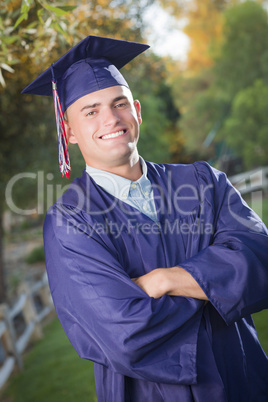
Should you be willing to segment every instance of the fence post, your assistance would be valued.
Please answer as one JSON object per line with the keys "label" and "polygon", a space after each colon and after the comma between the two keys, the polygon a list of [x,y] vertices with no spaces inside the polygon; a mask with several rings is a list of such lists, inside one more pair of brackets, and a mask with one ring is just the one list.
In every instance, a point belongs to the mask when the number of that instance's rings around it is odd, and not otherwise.
{"label": "fence post", "polygon": [[41,326],[37,320],[37,313],[34,305],[33,296],[31,290],[29,286],[26,282],[23,282],[19,287],[19,293],[25,293],[27,297],[25,305],[23,309],[23,312],[25,320],[28,326],[32,321],[34,323],[34,327],[32,335],[33,339],[39,340],[38,339],[42,338],[43,334],[43,332]]}
{"label": "fence post", "polygon": [[52,307],[53,305],[53,303],[50,291],[48,284],[48,282],[47,275],[45,274],[42,279],[43,285],[44,286],[40,289],[40,293],[45,306]]}
{"label": "fence post", "polygon": [[23,361],[21,356],[18,350],[17,349],[17,344],[16,335],[13,323],[9,313],[9,309],[7,305],[5,304],[1,304],[0,307],[0,318],[1,318],[5,321],[10,337],[11,342],[9,342],[10,352],[14,355],[17,365],[20,370],[23,368]]}
{"label": "fence post", "polygon": [[[11,308],[6,304],[0,304],[0,336],[3,344],[6,358],[0,368],[0,388],[3,386],[11,374],[16,364],[20,370],[23,369],[23,365],[22,354],[31,339],[40,339],[43,335],[41,322],[53,309],[53,303],[49,288],[46,274],[44,274],[41,280],[35,283],[30,286],[27,282],[23,282],[19,287],[19,296],[15,304]],[[21,334],[21,328],[19,328],[19,319],[15,319],[22,313],[24,323],[26,326]]]}

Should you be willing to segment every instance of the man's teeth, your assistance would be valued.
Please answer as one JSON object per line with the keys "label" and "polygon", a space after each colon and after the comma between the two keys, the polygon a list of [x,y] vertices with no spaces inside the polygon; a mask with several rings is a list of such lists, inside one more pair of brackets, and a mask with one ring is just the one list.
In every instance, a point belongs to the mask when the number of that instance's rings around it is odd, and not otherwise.
{"label": "man's teeth", "polygon": [[119,131],[115,133],[109,134],[102,136],[102,139],[106,139],[115,138],[123,134],[124,134],[124,130],[120,130],[122,131]]}

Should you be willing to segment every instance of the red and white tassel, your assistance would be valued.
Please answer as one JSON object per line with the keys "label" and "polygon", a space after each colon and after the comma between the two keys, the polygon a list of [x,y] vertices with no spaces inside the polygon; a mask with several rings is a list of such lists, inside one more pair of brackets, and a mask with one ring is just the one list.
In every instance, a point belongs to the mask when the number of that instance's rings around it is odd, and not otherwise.
{"label": "red and white tassel", "polygon": [[64,121],[64,117],[62,109],[57,91],[57,87],[55,81],[52,81],[52,85],[54,105],[55,109],[56,122],[58,137],[59,162],[59,166],[62,176],[66,175],[66,179],[70,177],[70,170],[71,170],[69,157],[67,137],[65,129]]}

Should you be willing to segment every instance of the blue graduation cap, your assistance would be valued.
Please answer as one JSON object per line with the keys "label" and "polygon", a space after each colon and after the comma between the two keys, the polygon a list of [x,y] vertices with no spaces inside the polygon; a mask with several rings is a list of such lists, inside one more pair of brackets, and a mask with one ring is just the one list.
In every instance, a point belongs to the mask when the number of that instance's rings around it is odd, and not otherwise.
{"label": "blue graduation cap", "polygon": [[88,94],[99,90],[118,85],[129,86],[119,70],[138,55],[150,47],[150,46],[139,43],[102,37],[92,36],[88,36],[69,51],[53,64],[23,90],[22,93],[49,96],[53,96],[55,108],[59,147],[59,164],[62,175],[66,174],[68,178],[70,174],[70,165],[67,140],[64,124],[64,113],[70,105],[80,98]]}

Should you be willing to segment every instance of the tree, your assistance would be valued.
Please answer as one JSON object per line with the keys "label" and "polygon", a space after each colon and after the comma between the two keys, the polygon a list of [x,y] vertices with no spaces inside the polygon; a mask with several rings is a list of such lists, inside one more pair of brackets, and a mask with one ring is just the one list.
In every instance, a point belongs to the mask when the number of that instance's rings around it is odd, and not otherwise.
{"label": "tree", "polygon": [[66,17],[70,11],[74,10],[77,6],[66,6],[64,2],[59,2],[57,7],[51,4],[51,2],[44,0],[37,1],[31,0],[25,0],[21,1],[17,0],[5,0],[1,2],[0,17],[0,36],[1,40],[0,65],[0,83],[4,88],[6,84],[3,74],[6,71],[10,73],[14,73],[14,67],[28,59],[28,58],[44,62],[52,48],[54,47],[58,40],[71,42],[72,37],[67,30],[67,22]]}
{"label": "tree", "polygon": [[212,66],[213,64],[213,53],[217,51],[218,46],[222,39],[223,19],[223,11],[229,2],[226,0],[206,0],[201,2],[197,0],[190,2],[189,9],[187,14],[188,22],[183,31],[189,36],[191,42],[189,51],[187,55],[187,63],[186,67],[188,72],[192,74]]}
{"label": "tree", "polygon": [[133,93],[134,97],[138,98],[141,102],[143,122],[141,126],[141,134],[139,142],[139,150],[141,154],[145,159],[157,162],[170,162],[174,160],[181,151],[180,143],[181,139],[179,131],[176,125],[179,114],[173,100],[170,86],[167,83],[168,72],[166,68],[166,61],[155,55],[148,52],[133,61],[131,67],[127,66],[122,71],[127,80]]}
{"label": "tree", "polygon": [[[240,138],[236,131],[231,129],[236,121],[236,128],[238,123],[237,101],[241,105],[241,100],[245,95],[244,91],[255,86],[256,80],[261,80],[266,86],[268,69],[268,23],[267,12],[258,2],[246,1],[227,7],[223,14],[223,20],[222,36],[218,43],[214,42],[211,54],[212,65],[195,72],[182,72],[182,78],[178,77],[172,81],[178,84],[175,88],[176,94],[182,114],[180,125],[182,131],[187,140],[186,144],[187,148],[193,155],[198,153],[202,158],[219,158],[219,146],[223,143],[233,147],[237,156],[245,156],[250,153],[242,151],[247,145],[247,136],[239,146],[234,146],[234,137]],[[259,112],[258,106],[252,104],[252,110],[248,111],[254,120]],[[252,167],[258,158],[253,157],[248,160],[248,155],[244,166]],[[244,128],[242,120],[239,125]],[[242,91],[241,98],[238,94]]]}
{"label": "tree", "polygon": [[231,102],[238,91],[252,85],[256,79],[262,79],[267,80],[268,66],[268,15],[266,10],[259,4],[253,1],[248,1],[237,5],[226,11],[225,15],[224,36],[223,42],[220,50],[220,54],[215,59],[215,66],[214,68],[217,84],[227,96]]}
{"label": "tree", "polygon": [[[49,2],[38,2],[38,8],[35,15],[32,10],[34,1],[21,1],[1,1],[0,18],[0,36],[1,40],[0,65],[0,110],[1,116],[0,121],[1,143],[0,172],[0,278],[0,302],[5,301],[6,293],[3,262],[3,236],[2,217],[5,206],[5,188],[8,181],[14,174],[28,168],[35,157],[39,157],[36,149],[42,150],[42,134],[44,130],[40,124],[41,103],[33,104],[28,101],[23,102],[18,95],[33,71],[33,65],[32,60],[45,60],[49,53],[51,44],[57,37],[62,38],[63,33],[62,24],[67,11],[49,5]],[[26,118],[29,114],[36,130],[30,130],[30,121]],[[38,137],[41,142],[38,148],[34,147]],[[27,143],[27,155],[22,154]],[[34,113],[33,106],[37,106]]]}
{"label": "tree", "polygon": [[[263,138],[263,130],[266,130],[265,117],[261,118],[261,113],[266,114],[265,108],[261,107],[261,102],[257,94],[258,88],[265,97],[268,73],[268,12],[259,4],[252,1],[248,1],[235,6],[226,12],[225,17],[225,35],[220,54],[218,58],[216,58],[214,71],[216,87],[221,95],[225,100],[225,108],[228,112],[225,114],[221,128],[218,134],[218,139],[223,140],[228,144],[232,146],[238,156],[243,158],[244,168],[250,168],[254,167],[260,163],[265,163],[265,158],[260,151],[260,147],[264,145]],[[250,152],[248,151],[252,143],[252,125],[254,125],[255,135],[255,139],[260,141],[259,145],[255,143]],[[248,113],[246,121],[250,124],[246,130],[243,111],[247,110]],[[245,100],[246,95],[251,96],[246,103]],[[252,109],[248,108],[247,104],[251,103]],[[237,132],[238,126],[243,132]],[[257,97],[255,102],[252,96]],[[264,88],[261,90],[261,82]]]}
{"label": "tree", "polygon": [[254,82],[252,86],[246,88],[238,92],[232,103],[232,109],[230,115],[226,120],[223,129],[223,134],[227,142],[237,153],[243,157],[245,168],[251,168],[254,166],[268,165],[268,157],[267,153],[268,145],[268,137],[267,133],[268,121],[268,116],[267,112],[268,104],[268,85],[263,80],[259,79]]}
{"label": "tree", "polygon": [[[221,110],[221,101],[213,103],[213,108],[210,101],[214,96],[211,90],[214,79],[211,70],[214,63],[213,57],[216,55],[222,40],[223,18],[223,11],[231,1],[221,0],[206,0],[201,2],[193,0],[189,2],[172,2],[173,8],[168,1],[165,3],[168,10],[172,10],[174,15],[179,19],[183,18],[187,19],[187,23],[183,31],[190,37],[190,48],[188,52],[186,61],[169,63],[169,76],[168,81],[172,88],[172,94],[179,116],[177,127],[180,133],[180,138],[183,139],[184,158],[188,163],[202,157],[207,157],[213,154],[212,148],[206,149],[203,146],[204,140],[211,129],[211,123],[214,119],[219,106]],[[210,109],[206,107],[207,103],[210,103]]]}

